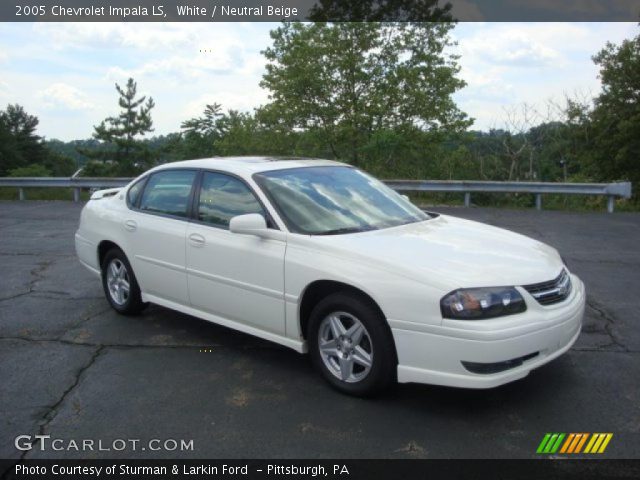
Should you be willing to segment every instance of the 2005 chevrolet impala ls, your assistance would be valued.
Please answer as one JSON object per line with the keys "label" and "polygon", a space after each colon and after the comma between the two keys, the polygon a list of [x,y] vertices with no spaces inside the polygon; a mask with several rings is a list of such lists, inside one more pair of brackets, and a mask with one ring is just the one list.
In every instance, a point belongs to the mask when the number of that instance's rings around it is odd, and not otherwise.
{"label": "2005 chevrolet impala ls", "polygon": [[150,170],[123,188],[96,191],[82,211],[75,242],[79,261],[101,278],[108,302],[121,314],[135,314],[151,302],[272,341],[309,355],[326,380],[343,392],[364,396],[397,381],[486,389],[519,379],[568,350],[579,335],[585,304],[584,284],[570,272],[555,249],[528,237],[487,225],[420,210],[402,196],[356,168],[333,161],[242,157],[195,160],[168,164]]}

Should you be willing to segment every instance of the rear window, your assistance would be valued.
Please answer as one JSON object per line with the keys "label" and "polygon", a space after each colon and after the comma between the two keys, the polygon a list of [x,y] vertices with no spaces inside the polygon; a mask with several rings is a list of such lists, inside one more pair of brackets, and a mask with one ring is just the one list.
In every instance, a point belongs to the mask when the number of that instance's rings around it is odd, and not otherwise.
{"label": "rear window", "polygon": [[151,175],[144,189],[140,203],[140,209],[144,211],[182,217],[187,217],[189,200],[193,183],[196,176],[196,172],[192,170],[170,170],[155,173]]}

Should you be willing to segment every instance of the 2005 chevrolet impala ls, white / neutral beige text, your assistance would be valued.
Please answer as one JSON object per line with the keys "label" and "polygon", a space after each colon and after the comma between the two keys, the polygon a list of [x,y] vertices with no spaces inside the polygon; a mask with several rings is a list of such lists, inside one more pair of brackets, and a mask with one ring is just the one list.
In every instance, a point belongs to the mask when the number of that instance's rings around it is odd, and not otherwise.
{"label": "2005 chevrolet impala ls, white / neutral beige text", "polygon": [[423,211],[382,183],[359,170],[335,161],[241,157],[194,160],[163,165],[148,171],[123,188],[97,191],[83,209],[75,241],[78,257],[85,266],[101,278],[107,299],[118,313],[134,314],[151,302],[288,346],[302,353],[309,352],[316,367],[333,386],[347,393],[362,395],[379,390],[396,380],[472,388],[494,387],[523,377],[570,349],[580,332],[586,296],[581,280],[570,273],[556,249],[519,234],[483,224]]}

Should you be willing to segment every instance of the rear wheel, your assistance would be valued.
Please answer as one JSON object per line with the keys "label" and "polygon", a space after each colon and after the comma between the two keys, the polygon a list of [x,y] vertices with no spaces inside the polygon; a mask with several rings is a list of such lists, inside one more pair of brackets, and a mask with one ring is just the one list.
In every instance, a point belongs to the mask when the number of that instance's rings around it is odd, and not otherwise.
{"label": "rear wheel", "polygon": [[344,293],[335,293],[319,302],[312,312],[310,318],[308,341],[313,362],[328,382],[340,391],[354,395],[363,396],[372,394],[386,387],[394,381],[397,363],[392,338],[384,317],[365,299],[355,295]]}
{"label": "rear wheel", "polygon": [[136,279],[130,264],[124,253],[120,249],[114,248],[107,252],[102,263],[102,280],[104,292],[107,299],[113,308],[119,313],[127,315],[137,314],[147,305],[142,302],[140,290]]}

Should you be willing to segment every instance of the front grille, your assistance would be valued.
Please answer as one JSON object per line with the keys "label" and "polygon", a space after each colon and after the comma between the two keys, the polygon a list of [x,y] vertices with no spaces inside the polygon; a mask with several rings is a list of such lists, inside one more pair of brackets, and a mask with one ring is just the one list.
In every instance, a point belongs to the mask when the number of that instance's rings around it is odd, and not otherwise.
{"label": "front grille", "polygon": [[550,305],[558,303],[566,299],[571,292],[572,285],[569,274],[564,268],[558,277],[550,281],[529,285],[522,286],[542,305]]}

